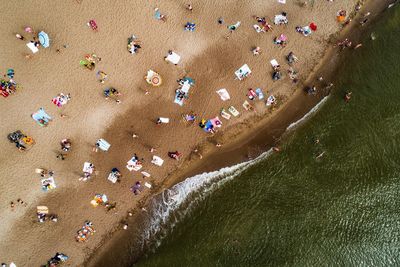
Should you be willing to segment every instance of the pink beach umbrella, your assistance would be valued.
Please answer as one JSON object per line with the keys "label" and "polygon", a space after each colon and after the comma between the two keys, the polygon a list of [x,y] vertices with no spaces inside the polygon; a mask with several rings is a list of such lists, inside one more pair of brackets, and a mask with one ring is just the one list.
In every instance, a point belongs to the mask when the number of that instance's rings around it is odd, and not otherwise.
{"label": "pink beach umbrella", "polygon": [[33,32],[33,29],[31,27],[27,26],[27,28],[26,26],[24,30],[26,31],[24,32],[31,33]]}

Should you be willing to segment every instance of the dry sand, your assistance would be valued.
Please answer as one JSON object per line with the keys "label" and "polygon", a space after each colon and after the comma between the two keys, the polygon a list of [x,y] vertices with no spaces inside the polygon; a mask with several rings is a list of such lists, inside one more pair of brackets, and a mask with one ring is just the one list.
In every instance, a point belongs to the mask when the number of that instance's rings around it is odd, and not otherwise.
{"label": "dry sand", "polygon": [[[16,94],[1,100],[2,123],[1,130],[3,136],[18,129],[34,137],[36,144],[31,150],[21,154],[6,138],[0,139],[1,155],[1,175],[0,216],[1,230],[0,261],[8,262],[13,261],[19,266],[38,266],[59,251],[71,256],[66,266],[78,266],[103,239],[140,200],[157,191],[179,167],[187,164],[167,159],[166,152],[178,149],[189,160],[192,148],[218,142],[229,143],[222,133],[228,130],[230,138],[244,129],[235,126],[244,121],[249,124],[271,114],[260,100],[255,103],[256,113],[245,111],[241,106],[248,88],[262,87],[265,95],[273,94],[286,102],[294,93],[296,88],[285,74],[281,81],[272,82],[270,60],[276,58],[283,67],[283,73],[288,67],[284,58],[291,50],[301,59],[295,66],[304,81],[323,56],[328,39],[341,28],[334,17],[339,9],[353,10],[355,1],[316,1],[313,6],[302,7],[290,1],[285,6],[273,1],[192,1],[194,12],[186,11],[184,1],[107,1],[97,2],[84,0],[81,4],[71,0],[67,2],[42,1],[33,4],[29,1],[8,2],[3,5],[3,17],[13,18],[0,25],[3,38],[0,42],[1,52],[0,60],[5,72],[7,68],[15,68],[15,80],[24,87]],[[213,138],[195,125],[187,127],[181,120],[181,114],[193,110],[202,118],[211,118],[219,114],[219,109],[233,105],[241,112],[241,117],[223,121],[222,131]],[[27,61],[23,55],[29,53],[24,42],[14,38],[15,33],[21,33],[26,25],[50,33],[51,47],[40,51]],[[152,174],[153,191],[145,190],[140,196],[134,196],[128,189],[138,180],[142,180],[140,173],[128,172],[125,165],[134,153],[145,159],[144,169]],[[267,16],[270,20],[281,11],[288,12],[289,26],[275,26],[272,32],[257,34],[251,25],[255,24],[252,15]],[[183,107],[173,104],[174,91],[177,87],[176,80],[185,75],[195,78],[196,83]],[[50,192],[40,190],[40,177],[33,171],[39,167],[54,169],[58,188]],[[37,224],[35,210],[37,205],[45,205],[59,215],[59,223]],[[97,232],[85,244],[75,243],[75,233],[87,219],[92,221]],[[105,193],[111,201],[117,201],[117,209],[107,213],[102,207],[92,208],[90,201],[95,193]],[[46,128],[38,126],[29,116],[40,107],[44,107],[55,120]],[[89,53],[95,53],[102,58],[95,71],[89,71],[79,66],[79,60]],[[87,183],[78,181],[84,161],[91,161],[97,168],[98,174]],[[60,140],[67,137],[73,141],[73,147],[66,161],[57,161],[56,156]],[[158,88],[152,88],[142,78],[150,67],[160,73],[165,82]],[[125,41],[132,33],[141,39],[143,47],[137,55],[128,54]],[[121,105],[103,98],[102,91],[106,86],[113,86],[123,93]],[[60,110],[49,101],[60,92],[71,93],[72,101]],[[93,153],[91,149],[95,141],[102,136],[113,145],[108,153]],[[318,31],[307,38],[295,32],[293,27],[307,25],[312,21],[318,25]],[[244,81],[234,80],[234,71],[244,63],[248,64],[254,73]],[[226,41],[227,27],[216,23],[220,16],[229,24],[241,21],[243,25]],[[111,184],[106,178],[112,166],[122,170],[123,178],[121,184]],[[152,154],[148,150],[149,146],[158,148],[156,153],[167,160],[162,168],[150,164]],[[183,57],[177,67],[162,60],[170,48]],[[282,33],[289,37],[287,48],[278,48],[272,42],[272,38]],[[221,101],[214,90],[227,87],[232,98],[228,103]],[[155,6],[169,17],[166,23],[155,20],[153,16]],[[96,77],[97,70],[104,70],[110,77],[104,84],[100,84]],[[169,117],[172,121],[169,125],[156,126],[154,120],[160,116]],[[197,23],[196,32],[185,32],[182,27],[189,20]],[[89,19],[96,19],[100,30],[95,33],[85,25]],[[19,205],[12,211],[9,206],[10,201],[15,201],[21,197],[28,205]],[[260,56],[253,56],[250,50],[254,46],[260,46],[263,52]],[[140,136],[136,140],[130,136],[133,132]],[[277,114],[286,112],[283,104]],[[66,113],[68,117],[60,118],[59,113]],[[144,95],[144,90],[150,90],[150,95]],[[58,47],[62,53],[55,52]],[[215,148],[207,150],[210,154]]]}

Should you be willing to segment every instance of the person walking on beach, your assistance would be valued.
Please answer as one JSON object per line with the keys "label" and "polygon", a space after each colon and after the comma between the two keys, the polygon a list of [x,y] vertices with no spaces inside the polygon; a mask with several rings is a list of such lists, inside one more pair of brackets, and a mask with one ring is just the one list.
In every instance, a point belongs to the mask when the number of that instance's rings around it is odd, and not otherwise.
{"label": "person walking on beach", "polygon": [[188,4],[186,7],[187,10],[191,12],[193,11],[193,8],[191,4]]}

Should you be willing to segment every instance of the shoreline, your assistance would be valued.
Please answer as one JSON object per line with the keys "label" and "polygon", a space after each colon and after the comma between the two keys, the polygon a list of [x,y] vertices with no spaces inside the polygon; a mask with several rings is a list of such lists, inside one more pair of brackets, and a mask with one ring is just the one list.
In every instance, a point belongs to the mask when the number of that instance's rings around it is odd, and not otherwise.
{"label": "shoreline", "polygon": [[[241,133],[234,137],[234,141],[219,149],[215,149],[212,145],[208,144],[207,151],[207,155],[201,160],[187,161],[185,166],[181,166],[173,175],[169,175],[161,185],[157,187],[157,192],[148,195],[140,205],[143,207],[148,207],[150,201],[164,190],[173,186],[189,177],[206,172],[214,171],[226,166],[231,166],[246,161],[250,158],[254,158],[273,146],[279,145],[282,137],[288,132],[287,128],[290,124],[299,120],[318,103],[325,96],[330,93],[320,92],[317,97],[312,97],[305,95],[302,89],[305,85],[310,83],[322,75],[325,80],[335,82],[333,78],[339,69],[339,63],[343,61],[346,53],[350,52],[337,53],[337,49],[328,43],[325,48],[325,52],[322,60],[315,66],[305,82],[296,87],[296,92],[281,106],[269,116],[254,123],[250,129],[238,131]],[[116,251],[122,255],[127,255],[123,251],[124,246],[120,243],[128,244],[132,233],[128,232],[120,231],[118,226],[105,239],[111,238],[100,245],[97,251],[92,252],[89,257],[85,259],[84,266],[106,266],[110,253],[115,255],[111,258],[115,258]],[[374,13],[373,18],[367,27],[360,27],[357,21],[358,15],[354,18],[353,22],[341,30],[335,38],[340,39],[350,37],[353,42],[360,39],[370,26],[371,24],[376,23],[378,15],[385,11],[388,3],[379,3],[371,1],[367,1],[364,5],[362,10],[369,9],[367,10]],[[144,222],[139,208],[136,208],[135,215],[127,220],[131,224]],[[250,123],[244,121],[242,127],[248,127]],[[139,227],[131,231],[140,234]],[[222,133],[229,134],[229,129],[225,129]],[[249,133],[257,130],[257,134]],[[341,90],[334,86],[334,90]],[[281,114],[283,109],[285,109],[285,113]]]}

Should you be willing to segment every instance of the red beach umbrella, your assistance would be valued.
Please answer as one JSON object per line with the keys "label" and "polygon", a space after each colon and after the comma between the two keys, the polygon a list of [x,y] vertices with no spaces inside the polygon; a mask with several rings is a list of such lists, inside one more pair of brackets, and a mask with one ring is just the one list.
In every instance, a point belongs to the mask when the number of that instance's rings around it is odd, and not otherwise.
{"label": "red beach umbrella", "polygon": [[317,25],[316,24],[312,22],[313,23],[310,23],[309,27],[310,27],[312,31],[316,31],[317,29]]}

